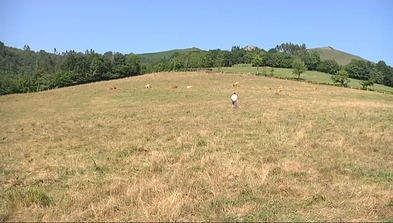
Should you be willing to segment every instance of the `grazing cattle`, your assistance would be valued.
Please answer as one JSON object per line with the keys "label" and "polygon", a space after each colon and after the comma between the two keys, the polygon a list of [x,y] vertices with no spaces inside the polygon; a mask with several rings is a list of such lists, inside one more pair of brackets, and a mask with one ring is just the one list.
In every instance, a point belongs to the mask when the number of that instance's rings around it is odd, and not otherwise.
{"label": "grazing cattle", "polygon": [[190,85],[185,88],[190,89],[193,87]]}
{"label": "grazing cattle", "polygon": [[145,87],[146,88],[148,89],[151,88],[151,84],[146,84]]}
{"label": "grazing cattle", "polygon": [[277,94],[281,93],[284,89],[284,87],[282,85],[275,90],[275,94]]}
{"label": "grazing cattle", "polygon": [[239,82],[235,82],[231,85],[234,87],[239,87]]}
{"label": "grazing cattle", "polygon": [[172,89],[175,89],[179,87],[175,85],[173,85],[169,87]]}
{"label": "grazing cattle", "polygon": [[115,90],[117,88],[115,86],[111,86],[106,89],[110,90]]}
{"label": "grazing cattle", "polygon": [[314,87],[313,89],[314,91],[319,89],[317,88],[319,87]]}

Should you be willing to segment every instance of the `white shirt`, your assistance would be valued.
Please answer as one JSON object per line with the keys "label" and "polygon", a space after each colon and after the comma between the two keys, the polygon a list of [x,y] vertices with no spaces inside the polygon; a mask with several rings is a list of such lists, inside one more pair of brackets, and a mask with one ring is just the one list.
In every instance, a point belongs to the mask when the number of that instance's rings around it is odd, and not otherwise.
{"label": "white shirt", "polygon": [[231,97],[232,102],[233,101],[237,101],[238,97],[236,94],[233,94]]}

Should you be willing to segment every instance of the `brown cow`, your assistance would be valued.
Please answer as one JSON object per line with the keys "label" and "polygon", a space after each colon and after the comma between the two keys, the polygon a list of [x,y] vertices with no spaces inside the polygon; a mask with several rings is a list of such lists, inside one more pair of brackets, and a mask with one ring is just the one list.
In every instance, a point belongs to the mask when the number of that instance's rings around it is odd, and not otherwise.
{"label": "brown cow", "polygon": [[117,88],[115,86],[111,86],[106,89],[110,90],[115,90]]}
{"label": "brown cow", "polygon": [[175,85],[173,85],[169,87],[172,89],[175,89],[179,87]]}
{"label": "brown cow", "polygon": [[284,89],[284,88],[281,84],[280,87],[279,87],[275,90],[275,94],[277,94],[281,93]]}

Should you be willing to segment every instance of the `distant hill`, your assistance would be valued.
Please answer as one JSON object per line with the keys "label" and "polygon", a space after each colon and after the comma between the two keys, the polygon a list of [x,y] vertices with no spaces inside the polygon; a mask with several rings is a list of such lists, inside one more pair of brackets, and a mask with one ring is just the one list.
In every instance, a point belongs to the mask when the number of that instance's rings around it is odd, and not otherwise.
{"label": "distant hill", "polygon": [[142,58],[150,60],[154,60],[159,59],[169,58],[175,54],[176,53],[185,53],[195,51],[201,51],[201,49],[194,47],[190,48],[182,49],[177,49],[165,51],[150,53],[136,54]]}
{"label": "distant hill", "polygon": [[[352,59],[362,60],[369,61],[361,57],[345,52],[335,49],[333,47],[327,46],[329,47],[323,47],[307,49],[310,51],[314,51],[318,52],[322,60],[333,59],[339,64],[341,65],[345,65],[349,63]],[[182,49],[177,49],[165,51],[149,53],[138,54],[136,54],[142,58],[142,61],[156,60],[158,59],[169,58],[175,54],[176,53],[185,53],[195,51],[201,51],[201,49],[194,47],[190,48]],[[246,50],[251,50],[257,47],[250,45],[247,46],[243,48]]]}
{"label": "distant hill", "polygon": [[365,59],[355,55],[351,54],[338,50],[335,49],[329,46],[330,47],[326,47],[314,48],[308,50],[311,51],[315,51],[319,53],[320,57],[322,60],[333,59],[339,64],[341,65],[345,65],[349,63],[352,59],[362,60],[369,61]]}

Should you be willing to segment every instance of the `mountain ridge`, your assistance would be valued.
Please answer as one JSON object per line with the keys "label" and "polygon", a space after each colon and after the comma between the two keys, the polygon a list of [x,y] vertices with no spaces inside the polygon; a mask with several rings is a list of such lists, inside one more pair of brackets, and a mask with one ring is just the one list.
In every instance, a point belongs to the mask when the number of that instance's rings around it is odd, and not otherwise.
{"label": "mountain ridge", "polygon": [[[322,60],[334,59],[337,63],[341,65],[345,65],[349,63],[352,59],[370,61],[357,55],[336,49],[331,46],[323,46],[321,47],[309,48],[308,51],[314,51],[318,52]],[[208,50],[203,50],[197,47],[190,47],[192,48],[178,49],[146,53],[135,54],[145,59],[151,60],[156,59],[161,59],[168,58],[172,56],[176,53],[185,53],[195,51],[206,51]],[[247,52],[258,47],[250,44],[243,47]]]}

